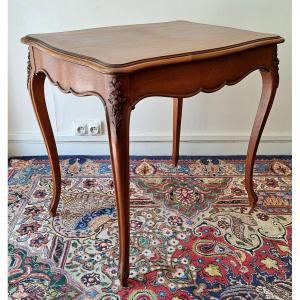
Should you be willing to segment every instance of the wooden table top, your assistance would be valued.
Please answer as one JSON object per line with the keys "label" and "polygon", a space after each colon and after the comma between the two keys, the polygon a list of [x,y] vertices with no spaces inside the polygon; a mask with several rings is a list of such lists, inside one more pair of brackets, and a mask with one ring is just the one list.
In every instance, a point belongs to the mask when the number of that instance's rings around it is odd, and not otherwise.
{"label": "wooden table top", "polygon": [[204,59],[223,55],[265,45],[282,43],[284,39],[277,35],[249,31],[225,27],[195,23],[186,21],[174,21],[170,22],[108,27],[54,33],[34,34],[28,35],[22,38],[22,42],[36,47],[48,52],[52,55],[91,67],[105,73],[124,72],[134,71],[145,67]]}

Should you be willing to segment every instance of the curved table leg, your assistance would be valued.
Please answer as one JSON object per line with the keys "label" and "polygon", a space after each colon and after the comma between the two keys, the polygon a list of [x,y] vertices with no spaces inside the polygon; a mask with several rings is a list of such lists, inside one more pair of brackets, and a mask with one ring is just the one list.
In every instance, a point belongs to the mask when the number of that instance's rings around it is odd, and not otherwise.
{"label": "curved table leg", "polygon": [[254,162],[257,150],[262,133],[272,106],[278,85],[279,78],[278,77],[278,69],[274,68],[268,71],[264,70],[260,70],[262,78],[263,86],[261,98],[258,109],[253,126],[249,143],[248,148],[246,161],[245,172],[245,186],[248,194],[250,207],[251,207],[250,212],[252,212],[257,204],[258,198],[254,191],[253,184],[253,172]]}
{"label": "curved table leg", "polygon": [[130,112],[130,108],[123,110],[120,122],[117,124],[112,121],[117,118],[113,115],[107,112],[107,122],[108,132],[113,174],[118,216],[119,236],[119,276],[121,284],[124,287],[128,285],[129,270],[129,255],[130,233],[130,227],[129,223],[130,219],[129,214],[129,159],[129,134]]}
{"label": "curved table leg", "polygon": [[178,161],[179,157],[179,150],[180,136],[181,122],[182,112],[182,108],[183,98],[174,98],[173,101],[173,142],[172,155],[172,159],[174,166],[177,166]]}
{"label": "curved table leg", "polygon": [[57,207],[59,202],[61,191],[61,179],[60,168],[56,145],[47,109],[44,93],[44,86],[45,76],[42,72],[37,74],[31,74],[29,81],[29,86],[30,94],[35,113],[40,127],[47,150],[52,172],[53,188],[53,193],[52,200],[50,205],[49,210],[51,216],[55,216],[57,212]]}

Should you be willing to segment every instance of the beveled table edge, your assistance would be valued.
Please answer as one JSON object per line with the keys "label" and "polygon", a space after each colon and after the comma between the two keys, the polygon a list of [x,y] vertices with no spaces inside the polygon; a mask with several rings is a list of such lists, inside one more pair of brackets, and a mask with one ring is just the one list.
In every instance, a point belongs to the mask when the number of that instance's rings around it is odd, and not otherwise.
{"label": "beveled table edge", "polygon": [[43,51],[52,56],[66,60],[75,63],[87,66],[100,72],[105,74],[128,73],[145,68],[170,64],[186,62],[198,60],[208,59],[242,51],[263,46],[282,43],[284,42],[284,38],[275,35],[265,38],[258,39],[223,47],[211,49],[164,56],[149,58],[130,62],[122,64],[108,64],[95,58],[63,50],[52,46],[44,42],[29,35],[27,35],[21,38],[22,43],[35,47]]}

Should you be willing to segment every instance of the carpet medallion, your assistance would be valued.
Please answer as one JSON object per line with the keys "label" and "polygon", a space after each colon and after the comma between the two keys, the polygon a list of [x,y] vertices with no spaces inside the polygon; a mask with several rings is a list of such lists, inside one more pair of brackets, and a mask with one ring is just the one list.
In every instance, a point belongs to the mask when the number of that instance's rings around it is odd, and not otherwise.
{"label": "carpet medallion", "polygon": [[258,157],[254,172],[255,186],[259,199],[258,206],[252,214],[248,214],[248,200],[244,185],[244,161],[242,157],[213,157],[209,158],[193,157],[181,159],[175,168],[167,157],[143,158],[133,157],[130,164],[131,175],[130,190],[131,197],[130,222],[131,235],[130,244],[130,287],[120,289],[118,277],[118,227],[110,160],[105,157],[62,157],[60,161],[63,187],[58,216],[52,219],[47,210],[52,193],[52,184],[48,160],[44,157],[14,158],[9,161],[9,249],[9,299],[95,299],[108,300],[112,299],[147,300],[159,299],[182,300],[186,299],[229,300],[271,299],[284,300],[291,299],[292,266],[291,183],[291,171],[292,165],[290,157]]}

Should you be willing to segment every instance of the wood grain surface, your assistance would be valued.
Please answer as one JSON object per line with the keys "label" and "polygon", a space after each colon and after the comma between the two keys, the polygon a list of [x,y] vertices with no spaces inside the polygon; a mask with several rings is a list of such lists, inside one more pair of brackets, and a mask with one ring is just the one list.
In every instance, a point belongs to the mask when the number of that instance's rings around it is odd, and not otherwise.
{"label": "wood grain surface", "polygon": [[108,27],[53,33],[36,34],[28,35],[22,38],[22,42],[39,47],[54,54],[62,56],[71,61],[75,61],[92,67],[104,73],[125,72],[151,66],[202,59],[223,55],[259,46],[283,42],[282,38],[276,35],[255,32],[225,27],[195,23],[186,21],[175,21],[171,22]]}

